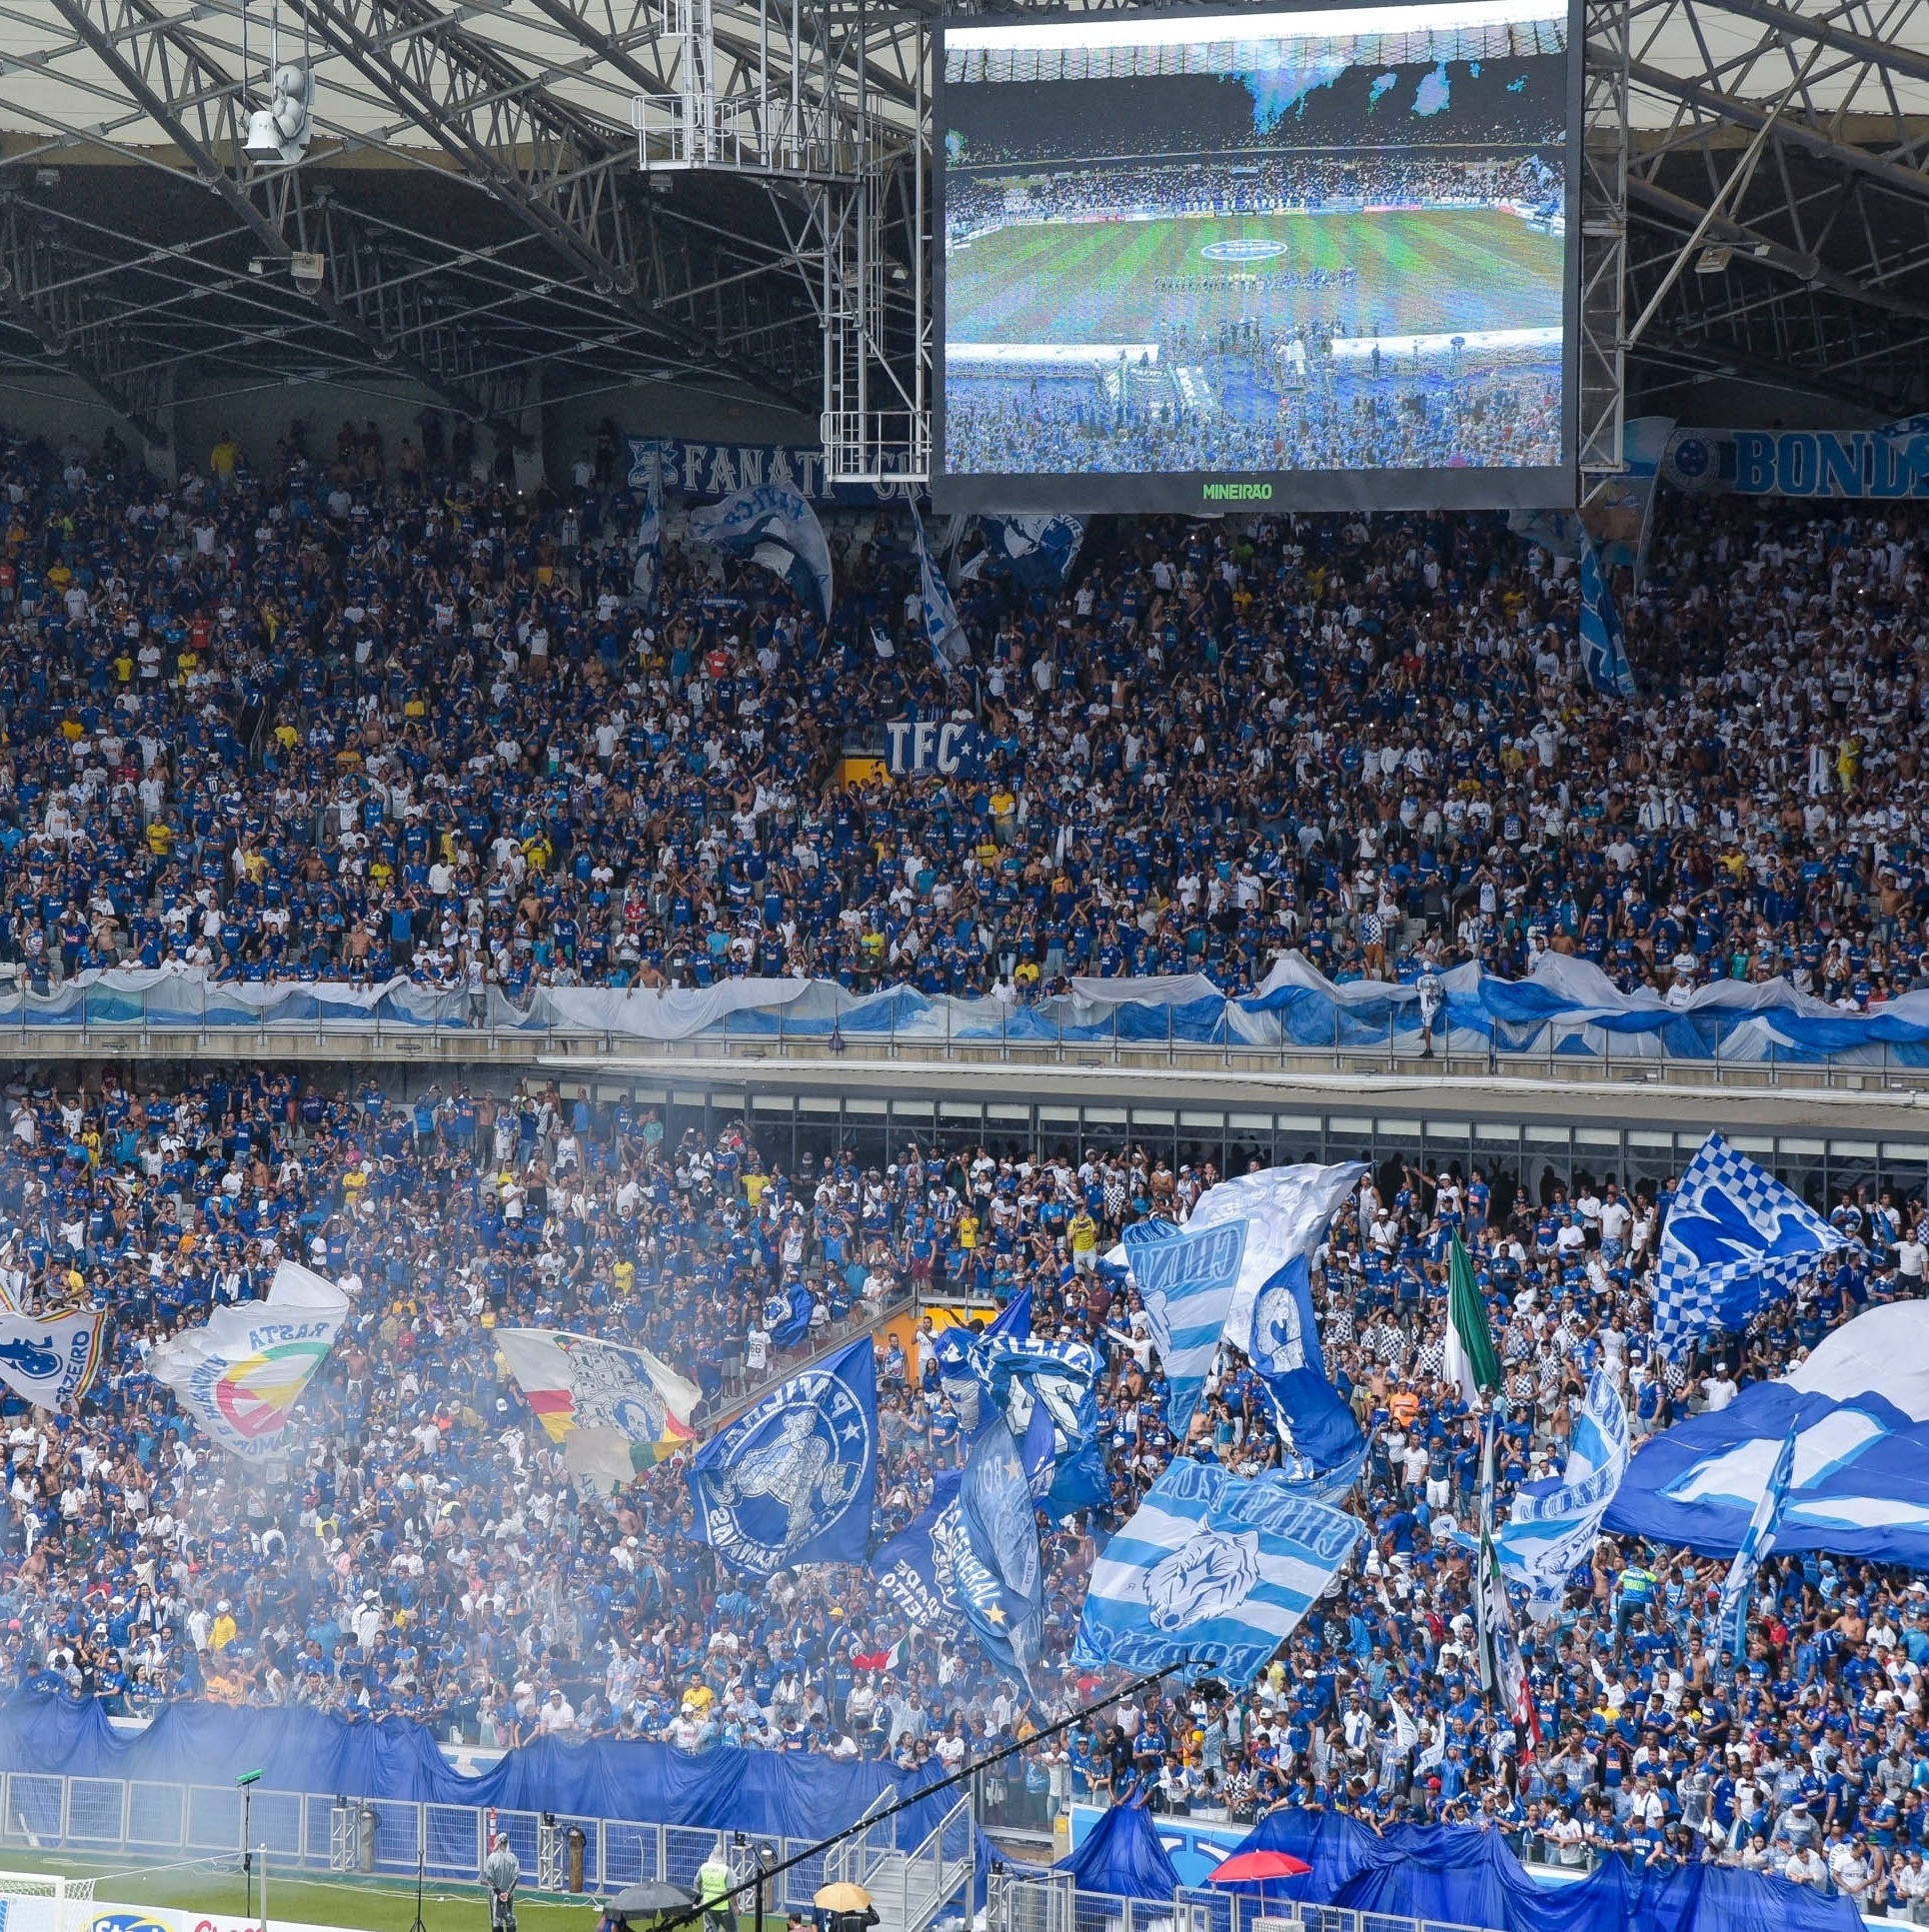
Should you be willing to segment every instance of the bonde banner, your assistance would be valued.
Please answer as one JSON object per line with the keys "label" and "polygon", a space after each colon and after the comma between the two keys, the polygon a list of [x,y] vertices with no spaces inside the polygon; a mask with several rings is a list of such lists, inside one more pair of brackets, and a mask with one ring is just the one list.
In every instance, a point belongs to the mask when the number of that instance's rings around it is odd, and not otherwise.
{"label": "bonde banner", "polygon": [[1929,499],[1929,431],[1899,425],[1872,431],[1779,431],[1678,430],[1668,439],[1661,476],[1673,487],[1691,493],[1716,493],[1875,502]]}

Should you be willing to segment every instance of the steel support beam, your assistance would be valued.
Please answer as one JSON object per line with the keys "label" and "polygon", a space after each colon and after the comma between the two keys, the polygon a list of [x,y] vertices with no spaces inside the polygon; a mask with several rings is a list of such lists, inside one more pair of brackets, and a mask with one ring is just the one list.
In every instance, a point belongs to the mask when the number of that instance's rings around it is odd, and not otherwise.
{"label": "steel support beam", "polygon": [[[60,15],[156,124],[177,144],[198,178],[218,196],[267,254],[285,264],[305,241],[306,186],[299,169],[278,170],[246,182],[222,160],[223,151],[240,159],[245,103],[241,87],[180,24],[163,15],[154,0],[51,0]],[[351,289],[345,301],[338,277],[334,287],[327,282],[307,298],[379,362],[408,375],[456,411],[528,445],[520,419],[384,331]],[[259,204],[250,189],[258,185],[273,212]],[[293,242],[285,232],[292,219],[297,232]]]}
{"label": "steel support beam", "polygon": [[143,363],[140,350],[125,328],[126,313],[88,272],[90,265],[63,246],[51,231],[10,201],[0,207],[0,305],[19,326],[31,332],[45,351],[105,405],[132,425],[148,444],[166,446],[173,437],[161,414],[168,404],[167,386],[159,371]]}
{"label": "steel support beam", "polygon": [[[676,350],[679,357],[727,376],[787,408],[815,398],[801,366],[746,352],[732,342],[732,324],[763,332],[784,317],[744,289],[728,304],[721,286],[738,268],[764,266],[781,278],[793,267],[783,256],[705,229],[652,200],[638,233],[622,194],[622,177],[635,172],[631,140],[546,89],[495,47],[422,0],[290,0],[321,42],[351,66],[550,244],[595,289]],[[707,304],[683,293],[701,284],[713,289]]]}

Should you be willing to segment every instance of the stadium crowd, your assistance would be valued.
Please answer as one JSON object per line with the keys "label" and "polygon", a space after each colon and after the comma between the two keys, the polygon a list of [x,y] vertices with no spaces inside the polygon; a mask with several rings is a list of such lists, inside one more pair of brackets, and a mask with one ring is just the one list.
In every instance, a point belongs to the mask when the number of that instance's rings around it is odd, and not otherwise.
{"label": "stadium crowd", "polygon": [[[997,1299],[1028,1288],[1037,1333],[1093,1341],[1107,1357],[1098,1418],[1112,1498],[1048,1532],[1046,1711],[1071,1711],[1103,1683],[1065,1662],[1095,1550],[1177,1447],[1136,1294],[1096,1264],[1114,1233],[1148,1212],[1182,1216],[1217,1176],[1132,1152],[937,1156],[912,1143],[881,1173],[838,1155],[791,1178],[765,1162],[739,1124],[670,1146],[650,1109],[560,1100],[553,1089],[387,1102],[373,1086],[337,1096],[258,1074],[145,1097],[118,1087],[21,1093],[0,1174],[15,1235],[4,1285],[22,1306],[86,1296],[115,1310],[112,1363],[78,1416],[9,1406],[0,1653],[26,1693],[95,1698],[129,1715],[183,1695],[417,1718],[472,1744],[595,1736],[893,1757],[907,1767],[1019,1738],[1031,1712],[968,1644],[911,1630],[864,1570],[826,1566],[747,1588],[695,1540],[681,1462],[664,1463],[612,1498],[580,1492],[489,1345],[499,1322],[550,1324],[651,1345],[689,1373],[740,1360],[751,1380],[780,1371],[770,1331],[790,1278],[815,1285],[813,1333],[904,1279]],[[1765,1570],[1746,1661],[1716,1651],[1711,1610],[1724,1566],[1605,1543],[1529,1656],[1542,1742],[1533,1755],[1473,1690],[1466,1554],[1452,1538],[1477,1485],[1477,1432],[1443,1365],[1444,1246],[1455,1230],[1470,1244],[1507,1374],[1499,1492],[1558,1465],[1586,1374],[1605,1366],[1644,1434],[1776,1368],[1869,1302],[1922,1290],[1922,1203],[1863,1198],[1837,1209],[1860,1243],[1760,1321],[1737,1351],[1671,1367],[1648,1346],[1644,1284],[1668,1194],[1586,1177],[1528,1193],[1500,1174],[1405,1171],[1370,1178],[1336,1218],[1314,1278],[1329,1373],[1374,1434],[1354,1506],[1372,1531],[1364,1556],[1258,1681],[1142,1698],[1035,1746],[985,1792],[994,1818],[1038,1825],[1069,1801],[1146,1792],[1160,1809],[1249,1820],[1274,1802],[1342,1806],[1368,1819],[1485,1820],[1557,1863],[1620,1847],[1648,1865],[1701,1857],[1783,1866],[1819,1853],[1830,1884],[1906,1901],[1928,1833],[1929,1744],[1917,1684],[1929,1647],[1929,1591],[1872,1565],[1789,1558]],[[351,1294],[348,1331],[304,1398],[282,1472],[244,1472],[201,1442],[142,1368],[155,1337],[261,1285],[277,1254],[307,1255]],[[965,1449],[926,1318],[912,1342],[881,1347],[880,1538],[908,1521]],[[1251,1474],[1281,1454],[1255,1379],[1235,1355],[1210,1382],[1185,1449]]]}
{"label": "stadium crowd", "polygon": [[[1546,350],[1462,351],[1451,343],[1387,355],[1378,346],[1342,364],[1332,360],[1332,328],[1272,332],[1266,342],[1186,343],[1187,330],[1158,330],[1162,359],[1150,381],[1129,367],[1130,403],[1122,408],[1112,387],[1116,371],[1069,377],[1057,365],[1032,369],[1006,362],[990,372],[964,365],[949,384],[946,423],[948,459],[956,470],[976,475],[1192,475],[1233,472],[1393,470],[1550,465],[1558,452],[1561,417],[1559,375]],[[1189,365],[1178,360],[1195,345],[1200,358]]]}
{"label": "stadium crowd", "polygon": [[[754,570],[717,572],[672,544],[652,606],[630,607],[632,508],[587,459],[571,492],[524,498],[467,472],[431,427],[394,456],[349,427],[325,461],[291,438],[257,473],[225,438],[206,477],[170,490],[107,462],[7,450],[0,790],[10,946],[35,984],[109,960],[180,961],[258,979],[302,973],[660,981],[756,968],[1021,991],[1067,972],[1200,969],[1245,986],[1289,944],[1339,977],[1471,957],[1511,973],[1550,946],[1661,986],[1782,971],[1846,1005],[1874,1006],[1924,974],[1921,520],[1706,502],[1668,506],[1628,628],[1650,697],[1615,707],[1576,681],[1571,576],[1488,519],[1437,517],[1098,527],[1062,590],[966,578],[971,690],[946,689],[906,634],[903,542],[888,524],[838,522],[840,599],[827,628]],[[86,1299],[115,1313],[110,1368],[75,1416],[8,1405],[0,1651],[17,1685],[134,1712],[185,1695],[413,1716],[486,1744],[595,1733],[953,1761],[1027,1717],[969,1644],[923,1641],[849,1569],[743,1587],[693,1541],[683,1472],[665,1463],[611,1500],[578,1493],[487,1342],[503,1321],[634,1338],[713,1387],[768,1375],[791,1280],[810,1283],[817,1332],[910,1281],[994,1302],[1029,1287],[1037,1330],[1099,1345],[1110,1505],[1050,1530],[1046,1707],[1069,1710],[1090,1685],[1064,1663],[1096,1543],[1174,1450],[1141,1310],[1094,1262],[1129,1218],[1186,1212],[1213,1174],[1073,1148],[776,1170],[741,1127],[671,1145],[646,1108],[520,1093],[335,1094],[259,1070],[142,1093],[119,1081],[14,1090],[0,1172],[5,1292],[30,1310]],[[1609,1544],[1529,1656],[1543,1743],[1526,1762],[1470,1682],[1466,1564],[1442,1519],[1465,1520],[1473,1425],[1440,1370],[1444,1244],[1465,1234],[1509,1371],[1502,1490],[1558,1464],[1578,1387],[1597,1363],[1621,1379],[1643,1432],[1783,1366],[1841,1318],[1924,1282],[1922,1202],[1842,1202],[1859,1243],[1724,1355],[1669,1368],[1649,1346],[1645,1279],[1665,1201],[1597,1174],[1529,1195],[1503,1174],[1384,1174],[1338,1216],[1316,1280],[1329,1370],[1376,1433],[1360,1492],[1372,1550],[1259,1681],[1140,1701],[1033,1752],[989,1801],[1015,1820],[1144,1785],[1160,1805],[1249,1816],[1278,1799],[1486,1820],[1563,1861],[1619,1845],[1650,1865],[1707,1855],[1777,1867],[1877,1902],[1923,1896],[1929,1585],[1864,1563],[1779,1558],[1764,1574],[1746,1660],[1713,1647],[1710,1565]],[[284,1483],[249,1476],[200,1442],[141,1366],[158,1336],[263,1287],[278,1254],[308,1258],[350,1292],[349,1330],[303,1401]],[[962,1437],[926,1338],[885,1352],[880,1533],[911,1518]],[[828,778],[847,735],[970,701],[994,745],[987,776],[841,791]],[[1254,1470],[1280,1452],[1249,1370],[1232,1360],[1195,1418],[1190,1450]],[[1439,1754],[1397,1746],[1402,1711]]]}
{"label": "stadium crowd", "polygon": [[988,163],[949,169],[945,188],[948,248],[1015,222],[1200,218],[1359,208],[1363,205],[1485,207],[1511,203],[1559,210],[1564,183],[1538,152],[1514,159],[1470,161],[1455,155],[1383,146],[1366,157],[1248,151],[1232,156],[1200,156],[1154,162],[1062,163],[1020,175],[997,172]]}

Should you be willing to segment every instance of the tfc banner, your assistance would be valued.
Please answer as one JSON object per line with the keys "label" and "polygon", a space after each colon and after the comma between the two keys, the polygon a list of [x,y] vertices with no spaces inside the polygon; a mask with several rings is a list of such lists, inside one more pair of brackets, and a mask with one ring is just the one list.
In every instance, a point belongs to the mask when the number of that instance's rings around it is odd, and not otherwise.
{"label": "tfc banner", "polygon": [[867,1552],[875,1496],[878,1443],[875,1348],[869,1335],[784,1383],[706,1445],[692,1466],[690,1479],[700,1536],[736,1569],[761,1577],[804,1562],[861,1561]]}
{"label": "tfc banner", "polygon": [[106,1313],[74,1311],[38,1318],[16,1313],[0,1316],[0,1381],[35,1406],[55,1410],[81,1400],[99,1368],[103,1352],[103,1333],[107,1319]]}
{"label": "tfc banner", "polygon": [[886,766],[892,777],[957,776],[975,780],[982,771],[985,739],[977,724],[968,721],[893,720],[884,726],[887,742]]}
{"label": "tfc banner", "polygon": [[1624,1401],[1608,1376],[1598,1369],[1591,1376],[1560,1480],[1516,1492],[1509,1521],[1496,1529],[1492,1542],[1506,1578],[1529,1589],[1528,1614],[1539,1622],[1559,1613],[1569,1573],[1589,1558],[1605,1514],[1627,1470],[1630,1456],[1630,1428]]}
{"label": "tfc banner", "polygon": [[1355,1547],[1362,1525],[1335,1509],[1297,1496],[1273,1475],[1241,1480],[1217,1466],[1180,1457],[1172,1461],[1147,1492],[1136,1514],[1110,1539],[1092,1570],[1072,1661],[1150,1671],[1187,1660],[1214,1664],[1234,1683],[1249,1681],[1291,1634]]}
{"label": "tfc banner", "polygon": [[1246,1222],[1241,1219],[1183,1231],[1167,1220],[1150,1219],[1126,1228],[1123,1239],[1128,1260],[1168,1382],[1170,1424],[1177,1442],[1184,1442],[1199,1393],[1219,1344],[1237,1285],[1246,1243]]}
{"label": "tfc banner", "polygon": [[215,1443],[241,1458],[259,1459],[275,1452],[301,1392],[331,1350],[349,1306],[348,1298],[328,1280],[293,1262],[283,1260],[278,1267],[265,1300],[217,1308],[206,1323],[163,1341],[149,1354],[148,1373],[173,1390],[177,1400]]}
{"label": "tfc banner", "polygon": [[498,1351],[552,1440],[561,1444],[573,1475],[621,1488],[633,1475],[696,1441],[689,1421],[702,1397],[697,1386],[674,1372],[648,1349],[628,1347],[565,1331],[511,1328],[494,1332]]}

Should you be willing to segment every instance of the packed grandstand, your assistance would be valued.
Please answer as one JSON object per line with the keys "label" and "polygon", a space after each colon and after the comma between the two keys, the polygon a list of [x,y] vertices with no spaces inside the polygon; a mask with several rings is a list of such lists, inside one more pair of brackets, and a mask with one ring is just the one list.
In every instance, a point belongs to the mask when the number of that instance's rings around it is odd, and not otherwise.
{"label": "packed grandstand", "polygon": [[[1236,988],[1297,948],[1338,980],[1416,975],[1463,959],[1516,974],[1545,949],[1594,961],[1626,987],[1781,974],[1859,1011],[1925,982],[1921,515],[1667,499],[1628,627],[1646,698],[1605,701],[1577,676],[1572,571],[1484,516],[1096,525],[1062,587],[962,573],[969,667],[947,680],[913,639],[913,563],[888,514],[827,511],[839,565],[828,624],[760,568],[671,543],[653,594],[633,597],[635,512],[608,449],[565,489],[527,496],[473,482],[433,420],[398,450],[348,425],[330,448],[219,446],[206,474],[167,487],[105,452],[7,448],[5,855],[9,953],[34,987],[109,962],[172,963],[246,980],[407,973],[435,984],[700,983],[750,970],[1028,995],[1068,974],[1203,971]],[[76,1413],[9,1402],[0,1651],[21,1690],[137,1716],[181,1697],[417,1718],[477,1746],[598,1735],[955,1765],[1038,1721],[974,1644],[921,1633],[862,1565],[810,1566],[752,1588],[698,1539],[681,1452],[608,1497],[583,1488],[489,1343],[499,1326],[561,1328],[649,1348],[719,1404],[772,1380],[834,1333],[859,1336],[907,1284],[992,1312],[1028,1290],[1034,1334],[1096,1347],[1101,1494],[1047,1531],[1042,1707],[1067,1714],[1107,1681],[1068,1655],[1101,1544],[1178,1450],[1246,1476],[1285,1459],[1259,1377],[1226,1353],[1179,1442],[1145,1307],[1105,1257],[1129,1226],[1187,1217],[1218,1176],[1132,1149],[998,1147],[782,1163],[742,1122],[672,1141],[651,1107],[498,1082],[399,1092],[259,1070],[154,1082],[114,1069],[15,1085],[0,1175],[6,1297],[27,1312],[85,1303],[113,1311],[108,1364]],[[1087,1796],[1245,1822],[1277,1803],[1495,1825],[1519,1848],[1575,1866],[1617,1847],[1654,1870],[1705,1860],[1780,1870],[1902,1909],[1929,1892],[1926,1585],[1900,1567],[1801,1553],[1766,1563],[1740,1657],[1714,1625],[1723,1565],[1607,1537],[1525,1650],[1539,1749],[1476,1687],[1466,1526],[1480,1487],[1478,1425],[1447,1362],[1451,1240],[1464,1239],[1505,1372],[1497,1493],[1558,1470],[1593,1370],[1619,1389],[1642,1437],[1787,1368],[1853,1315],[1924,1288],[1923,1201],[1878,1195],[1833,1204],[1841,1246],[1723,1347],[1662,1356],[1653,1337],[1652,1271],[1673,1188],[1577,1173],[1572,1189],[1456,1167],[1365,1178],[1341,1205],[1311,1272],[1327,1371],[1371,1442],[1353,1499],[1370,1540],[1257,1679],[1151,1691],[1032,1744],[983,1793],[992,1822],[1040,1824]],[[214,1450],[147,1370],[161,1339],[262,1291],[285,1259],[307,1261],[349,1297],[344,1334],[296,1410],[279,1484]],[[918,1516],[967,1440],[931,1330],[880,1349],[879,1538]],[[836,768],[896,719],[979,715],[992,748],[984,775],[839,786]]]}

